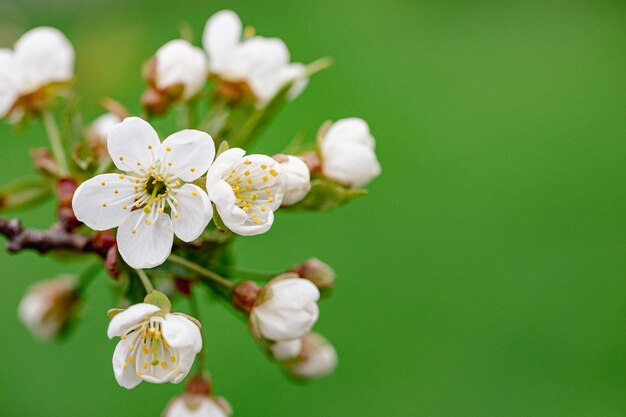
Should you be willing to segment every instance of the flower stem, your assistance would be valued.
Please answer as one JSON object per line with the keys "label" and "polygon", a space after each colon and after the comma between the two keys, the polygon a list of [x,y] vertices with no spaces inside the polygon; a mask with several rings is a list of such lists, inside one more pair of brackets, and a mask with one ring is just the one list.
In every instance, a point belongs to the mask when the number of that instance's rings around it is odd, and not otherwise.
{"label": "flower stem", "polygon": [[230,291],[234,286],[232,282],[224,278],[216,273],[204,268],[197,264],[188,260],[177,255],[171,254],[168,259],[171,262],[186,268],[210,280],[215,283],[224,287]]}
{"label": "flower stem", "polygon": [[43,123],[47,132],[50,142],[52,153],[57,164],[61,176],[67,176],[69,173],[69,169],[64,149],[61,140],[58,127],[52,113],[48,110],[42,112]]}
{"label": "flower stem", "polygon": [[147,275],[142,269],[137,269],[135,270],[139,277],[146,291],[146,293],[151,293],[154,289],[154,288]]}

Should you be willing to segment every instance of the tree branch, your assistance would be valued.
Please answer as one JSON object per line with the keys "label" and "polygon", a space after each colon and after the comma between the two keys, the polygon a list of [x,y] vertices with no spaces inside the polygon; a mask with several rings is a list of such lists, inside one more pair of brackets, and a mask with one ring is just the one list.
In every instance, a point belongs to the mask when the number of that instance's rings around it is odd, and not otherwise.
{"label": "tree branch", "polygon": [[9,252],[14,253],[24,250],[31,249],[43,254],[53,250],[66,250],[83,253],[95,253],[105,259],[108,252],[115,242],[112,236],[105,236],[100,233],[89,235],[77,234],[66,231],[61,226],[57,225],[48,230],[44,231],[24,228],[19,219],[6,219],[0,218],[0,233],[9,239],[5,247]]}

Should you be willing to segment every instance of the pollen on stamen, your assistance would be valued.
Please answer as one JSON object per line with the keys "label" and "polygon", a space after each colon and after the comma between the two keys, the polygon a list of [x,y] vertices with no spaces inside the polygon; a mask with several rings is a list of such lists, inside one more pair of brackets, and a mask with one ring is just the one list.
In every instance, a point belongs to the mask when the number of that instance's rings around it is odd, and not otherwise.
{"label": "pollen on stamen", "polygon": [[125,361],[123,364],[123,369],[127,369],[128,367],[128,365]]}
{"label": "pollen on stamen", "polygon": [[158,213],[162,214],[164,211],[164,209],[163,208],[159,208],[158,211]]}
{"label": "pollen on stamen", "polygon": [[148,219],[145,221],[146,226],[147,225],[151,225],[152,222]]}
{"label": "pollen on stamen", "polygon": [[269,171],[272,176],[276,177],[278,176],[278,172],[276,170],[272,169],[269,170],[271,171]]}
{"label": "pollen on stamen", "polygon": [[262,164],[261,167],[261,169],[265,170],[266,168],[267,170],[267,166],[264,164]]}
{"label": "pollen on stamen", "polygon": [[102,203],[102,207],[105,208],[107,207],[107,204],[106,203]]}
{"label": "pollen on stamen", "polygon": [[249,176],[250,175],[250,171],[248,170],[247,169],[244,173],[245,176]]}
{"label": "pollen on stamen", "polygon": [[161,367],[164,368],[168,367],[167,366],[167,363],[164,361],[161,362]]}
{"label": "pollen on stamen", "polygon": [[119,194],[119,190],[114,190],[115,195],[116,194]]}
{"label": "pollen on stamen", "polygon": [[175,218],[179,218],[179,216],[180,218],[179,213],[176,213],[174,216]]}
{"label": "pollen on stamen", "polygon": [[263,176],[262,180],[264,181],[262,182],[267,182],[268,181],[268,177],[267,176]]}
{"label": "pollen on stamen", "polygon": [[266,189],[265,192],[267,195],[271,194],[271,189]]}
{"label": "pollen on stamen", "polygon": [[256,201],[258,199],[258,195],[255,193],[254,192],[251,196],[251,200],[254,201]]}
{"label": "pollen on stamen", "polygon": [[122,157],[121,155],[119,158],[120,161],[123,161],[124,159],[123,155]]}
{"label": "pollen on stamen", "polygon": [[137,371],[137,376],[140,377],[143,375],[141,371]]}
{"label": "pollen on stamen", "polygon": [[129,361],[131,364],[134,363],[135,360],[133,356],[131,356],[130,358],[129,356]]}
{"label": "pollen on stamen", "polygon": [[174,363],[175,361],[176,363],[176,359],[175,356],[171,356],[170,359],[170,361]]}
{"label": "pollen on stamen", "polygon": [[148,147],[149,150],[152,150],[152,146],[150,144]]}
{"label": "pollen on stamen", "polygon": [[197,195],[198,197],[198,193],[195,191],[193,191],[192,194],[192,196],[196,197]]}
{"label": "pollen on stamen", "polygon": [[101,186],[106,186],[106,182],[101,182]]}
{"label": "pollen on stamen", "polygon": [[196,169],[193,167],[191,167],[190,170],[190,172],[193,172],[191,173],[195,172]]}
{"label": "pollen on stamen", "polygon": [[134,236],[137,232],[136,230],[132,230],[131,232]]}
{"label": "pollen on stamen", "polygon": [[120,174],[119,177],[120,179],[124,179],[125,178],[125,174]]}
{"label": "pollen on stamen", "polygon": [[271,203],[275,200],[271,197],[270,197],[267,199],[268,203]]}
{"label": "pollen on stamen", "polygon": [[250,165],[252,162],[248,160],[245,160],[244,163],[246,165]]}
{"label": "pollen on stamen", "polygon": [[266,210],[266,206],[261,206],[260,208],[262,212],[265,212]]}
{"label": "pollen on stamen", "polygon": [[173,149],[172,148],[168,146],[167,148],[166,146],[166,151],[169,152]]}
{"label": "pollen on stamen", "polygon": [[127,205],[123,205],[122,208],[122,209],[126,210],[124,209],[127,209]]}
{"label": "pollen on stamen", "polygon": [[143,370],[144,369],[147,369],[148,365],[148,364],[144,362],[142,365]]}

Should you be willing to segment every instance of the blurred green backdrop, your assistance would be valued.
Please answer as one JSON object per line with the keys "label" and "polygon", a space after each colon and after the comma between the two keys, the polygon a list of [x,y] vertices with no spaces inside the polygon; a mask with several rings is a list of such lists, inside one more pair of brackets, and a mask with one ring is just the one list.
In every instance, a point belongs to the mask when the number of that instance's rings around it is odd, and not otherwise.
{"label": "blurred green backdrop", "polygon": [[[329,214],[280,214],[270,234],[237,242],[243,266],[277,269],[315,255],[335,266],[339,275],[336,295],[323,303],[318,330],[332,340],[341,354],[336,375],[308,386],[294,385],[260,354],[244,326],[219,305],[205,303],[202,307],[209,361],[217,392],[231,400],[237,416],[307,417],[626,416],[626,204],[624,163],[626,156],[626,12],[624,1],[421,1],[417,0],[303,1],[155,1],[0,0],[0,45],[9,46],[25,29],[42,24],[61,27],[76,46],[78,83],[87,117],[98,116],[97,99],[110,94],[134,108],[143,88],[139,66],[163,43],[176,37],[179,23],[188,22],[198,38],[206,18],[221,8],[233,8],[261,34],[283,37],[297,61],[308,62],[328,54],[336,59],[336,66],[314,78],[306,92],[278,117],[255,150],[273,154],[303,126],[312,132],[325,120],[359,115],[368,121],[377,140],[383,175],[370,186],[370,196]],[[0,380],[0,416],[155,416],[182,387],[145,385],[129,392],[115,385],[110,362],[115,343],[106,339],[106,309],[111,307],[105,275],[89,289],[84,321],[69,339],[58,345],[37,345],[16,320],[16,307],[25,288],[36,280],[82,266],[59,264],[31,253],[13,256],[2,253],[0,286],[3,341],[0,346],[4,376]],[[6,125],[0,126],[0,177],[4,180],[32,171],[26,149],[46,142],[38,125],[17,139]],[[26,224],[43,228],[52,221],[50,205],[24,214]]]}

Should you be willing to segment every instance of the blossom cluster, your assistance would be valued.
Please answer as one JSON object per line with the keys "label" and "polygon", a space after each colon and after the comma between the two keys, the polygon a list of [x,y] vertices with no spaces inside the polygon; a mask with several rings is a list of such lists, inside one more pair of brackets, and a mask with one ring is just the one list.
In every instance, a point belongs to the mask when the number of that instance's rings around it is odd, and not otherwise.
{"label": "blossom cluster", "polygon": [[[135,113],[111,98],[103,101],[106,112],[90,123],[63,136],[56,124],[56,113],[74,100],[74,48],[59,30],[40,26],[24,34],[11,49],[0,49],[0,116],[11,123],[43,122],[50,140],[50,148],[33,151],[33,161],[42,179],[12,183],[0,190],[0,209],[25,207],[56,195],[58,222],[29,242],[29,230],[3,228],[14,250],[35,249],[40,251],[69,250],[96,258],[94,266],[77,276],[64,276],[36,284],[20,303],[19,316],[38,339],[47,340],[62,336],[76,319],[82,303],[82,291],[103,268],[113,280],[123,307],[109,310],[108,338],[120,338],[112,358],[115,380],[128,390],[143,382],[180,384],[198,363],[182,395],[169,402],[164,416],[229,416],[233,411],[225,399],[215,396],[204,364],[202,326],[198,314],[195,287],[205,286],[247,318],[250,332],[263,352],[294,378],[315,379],[330,374],[337,365],[337,351],[325,338],[313,330],[320,314],[318,302],[332,293],[336,275],[330,266],[314,258],[270,275],[260,272],[240,273],[230,259],[230,242],[238,236],[253,236],[269,232],[282,211],[323,211],[340,206],[366,193],[362,188],[381,173],[370,128],[363,119],[352,117],[322,124],[314,143],[291,145],[285,153],[273,155],[251,154],[245,150],[283,106],[304,92],[314,74],[330,64],[326,58],[308,65],[293,62],[283,40],[258,36],[233,11],[223,10],[208,18],[199,48],[186,39],[168,41],[145,63],[146,89],[140,99],[141,110]],[[151,121],[170,112],[177,112],[180,120],[177,130],[161,137]],[[192,315],[172,311],[172,301],[188,298]],[[210,104],[205,115],[201,103]]]}

